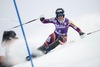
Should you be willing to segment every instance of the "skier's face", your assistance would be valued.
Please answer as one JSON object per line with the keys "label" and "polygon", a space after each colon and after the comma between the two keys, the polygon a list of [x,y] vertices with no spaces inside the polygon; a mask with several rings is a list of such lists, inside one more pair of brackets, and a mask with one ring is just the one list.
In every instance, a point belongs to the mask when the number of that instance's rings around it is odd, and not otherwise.
{"label": "skier's face", "polygon": [[58,19],[60,21],[64,20],[64,17],[63,16],[59,16]]}

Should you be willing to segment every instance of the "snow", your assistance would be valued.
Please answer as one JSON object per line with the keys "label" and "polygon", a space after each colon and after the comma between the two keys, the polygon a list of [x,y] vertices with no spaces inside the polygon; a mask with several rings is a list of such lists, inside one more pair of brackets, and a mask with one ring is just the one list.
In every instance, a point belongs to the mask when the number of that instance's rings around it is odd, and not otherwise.
{"label": "snow", "polygon": [[[50,66],[55,67],[98,67],[100,66],[99,62],[100,64],[100,54],[99,49],[100,51],[100,44],[99,46],[100,40],[99,42],[100,37],[99,39],[100,35],[100,32],[95,33],[90,35],[88,35],[84,38],[72,43],[66,44],[58,47],[61,49],[56,48],[54,51],[53,51],[48,54],[35,59],[33,59],[34,66],[37,67],[52,67]],[[30,62],[24,62],[26,63],[19,64],[13,67],[22,67],[20,66],[27,67],[31,67],[30,64]]]}
{"label": "snow", "polygon": [[[81,39],[78,33],[76,32],[71,28],[69,28],[68,35],[68,41],[67,43],[63,45],[59,45],[59,46],[49,53],[40,57],[33,59],[33,61],[34,67],[100,67],[100,33],[99,31],[90,35],[88,35]],[[96,3],[94,3],[98,0],[93,0],[93,2],[91,2],[88,0],[85,1],[85,0],[81,3],[82,5],[76,3],[77,1],[74,2],[78,5],[73,5],[79,8],[76,8],[71,6],[75,3],[71,2],[68,2],[68,4],[64,3],[61,5],[62,4],[58,0],[54,0],[52,1],[54,2],[58,2],[56,5],[55,4],[55,3],[51,3],[47,1],[46,1],[43,3],[47,3],[49,5],[42,4],[43,5],[41,6],[45,8],[40,8],[41,7],[40,3],[42,3],[44,2],[42,0],[38,5],[38,0],[37,0],[33,6],[33,2],[34,3],[32,0],[26,1],[25,0],[22,4],[23,0],[17,1],[21,17],[23,23],[25,22],[33,19],[44,13],[47,18],[52,16],[55,13],[53,13],[58,6],[55,6],[58,5],[59,5],[65,9],[67,16],[68,17],[78,26],[86,33],[94,31],[100,29],[100,16],[99,7],[97,4],[100,2]],[[0,13],[1,17],[0,15],[0,40],[1,42],[3,30],[4,31],[7,30],[14,30],[19,38],[10,48],[10,55],[12,58],[12,62],[16,63],[17,64],[12,67],[31,67],[31,63],[25,61],[25,57],[28,55],[25,43],[23,37],[20,27],[15,29],[9,29],[12,28],[14,26],[18,25],[18,21],[14,6],[12,1],[5,1],[5,2],[7,5],[2,4],[3,6],[3,7],[6,6],[7,8],[3,8],[2,9],[2,11]],[[46,39],[50,33],[51,34],[54,30],[55,29],[54,25],[50,24],[43,24],[38,20],[24,26],[25,32],[31,52],[36,52],[36,48],[43,44]],[[52,7],[48,6],[51,4],[53,4]],[[7,9],[9,4],[10,8],[11,9]],[[81,9],[85,6],[86,9]],[[83,2],[87,3],[83,5]],[[94,6],[94,7],[89,7],[91,6],[94,5]],[[86,4],[87,6],[89,8],[86,8]],[[65,3],[67,0],[64,0]],[[91,5],[89,6],[88,5],[91,3]],[[34,7],[38,6],[37,7],[37,8]],[[82,7],[78,7],[80,6],[82,6]],[[95,6],[96,6],[96,8],[94,8]],[[0,3],[2,3],[1,1]],[[32,9],[33,8],[35,9]],[[68,9],[69,8],[71,9]],[[84,10],[86,11],[83,11]]]}
{"label": "snow", "polygon": [[[64,45],[60,45],[55,49],[46,55],[42,56],[38,58],[33,59],[34,66],[37,67],[98,67],[100,66],[99,62],[100,64],[100,40],[99,42],[100,38],[100,32],[97,32],[90,35],[85,36],[85,38],[80,39],[78,34],[77,36],[77,32],[76,32],[71,29],[70,29],[69,33],[68,31],[69,37],[68,43],[67,43]],[[92,23],[90,19],[92,19],[93,19],[94,13],[93,15],[87,16],[86,15],[84,19],[84,17],[81,17],[81,20],[79,17],[79,19],[81,23],[79,23],[81,26],[82,29],[84,27],[84,28],[85,33],[86,31],[86,34],[88,30],[90,32],[100,29],[100,27],[99,26],[97,27],[94,25],[99,25],[99,22],[98,24],[99,20],[97,19],[98,21],[93,21]],[[31,66],[30,62],[26,62],[24,61],[25,62],[14,66],[15,67],[31,67]],[[30,48],[34,48],[34,46],[36,46],[35,44],[38,44],[39,45],[43,43],[34,42],[36,43],[34,44],[31,40],[31,42],[28,43],[33,43],[34,45],[33,47],[33,45],[29,45],[32,47]],[[83,20],[87,20],[85,23],[88,25],[90,25],[91,28],[87,27],[89,28],[85,28],[88,26],[85,27],[84,26],[85,26],[86,25],[82,22],[84,22]],[[74,36],[70,34],[73,32],[75,33],[74,38],[72,37]],[[47,33],[48,34],[54,30],[52,30]],[[44,38],[42,37],[45,42],[45,40],[47,38]],[[88,19],[90,20],[86,19],[89,17],[91,18]],[[48,27],[46,27],[44,30],[48,28]],[[38,25],[42,25],[44,24],[40,24]],[[24,56],[23,61],[25,57],[26,56]],[[93,24],[88,23],[90,22]],[[43,41],[38,40],[41,42]],[[34,53],[34,50],[33,49],[30,50],[33,50]],[[92,16],[92,18],[90,17],[90,16]],[[40,31],[42,29],[41,27]],[[54,25],[50,25],[51,26],[52,26]],[[82,23],[83,25],[81,25]],[[47,26],[50,26],[48,25]]]}

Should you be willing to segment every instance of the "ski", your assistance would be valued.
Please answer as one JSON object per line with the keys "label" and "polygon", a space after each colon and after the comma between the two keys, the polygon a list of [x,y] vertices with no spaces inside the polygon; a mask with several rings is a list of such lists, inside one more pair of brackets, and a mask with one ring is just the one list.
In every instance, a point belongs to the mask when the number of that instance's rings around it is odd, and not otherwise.
{"label": "ski", "polygon": [[45,54],[46,54],[50,51],[56,47],[60,44],[59,40],[62,41],[63,41],[63,39],[60,35],[59,38],[51,44],[50,45],[46,47],[45,45],[40,46],[38,49],[39,50],[43,52]]}

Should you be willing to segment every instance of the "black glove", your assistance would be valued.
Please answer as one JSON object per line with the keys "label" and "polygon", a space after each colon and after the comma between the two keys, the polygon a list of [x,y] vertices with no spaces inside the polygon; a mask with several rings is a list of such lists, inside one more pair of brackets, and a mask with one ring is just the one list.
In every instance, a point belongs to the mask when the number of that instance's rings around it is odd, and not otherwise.
{"label": "black glove", "polygon": [[86,34],[83,32],[79,32],[79,34],[80,36]]}
{"label": "black glove", "polygon": [[45,18],[43,17],[41,17],[40,19],[41,23]]}

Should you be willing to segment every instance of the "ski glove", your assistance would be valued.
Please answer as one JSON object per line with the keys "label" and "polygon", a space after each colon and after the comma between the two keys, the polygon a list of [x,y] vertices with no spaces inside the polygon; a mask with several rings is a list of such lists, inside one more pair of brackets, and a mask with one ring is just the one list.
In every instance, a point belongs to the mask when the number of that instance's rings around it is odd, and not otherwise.
{"label": "ski glove", "polygon": [[43,17],[41,17],[40,19],[41,23],[45,18]]}
{"label": "ski glove", "polygon": [[79,32],[79,34],[80,36],[86,34],[83,32]]}

